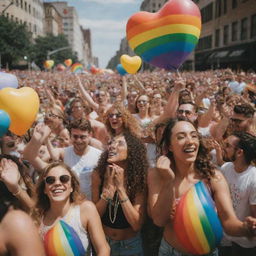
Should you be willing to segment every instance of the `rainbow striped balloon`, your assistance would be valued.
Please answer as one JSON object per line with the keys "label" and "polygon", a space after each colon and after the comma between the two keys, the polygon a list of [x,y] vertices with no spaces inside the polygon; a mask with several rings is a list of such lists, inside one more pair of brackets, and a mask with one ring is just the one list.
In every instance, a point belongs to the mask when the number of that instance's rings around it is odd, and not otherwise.
{"label": "rainbow striped balloon", "polygon": [[80,63],[74,63],[71,67],[71,72],[76,73],[81,73],[83,70],[83,65]]}
{"label": "rainbow striped balloon", "polygon": [[183,195],[177,206],[175,215],[174,220],[174,230],[180,243],[188,253],[197,255],[208,254],[217,247],[220,242],[222,238],[223,234],[222,226],[215,210],[215,205],[208,190],[202,181],[201,181],[196,184],[187,192]]}
{"label": "rainbow striped balloon", "polygon": [[169,0],[157,13],[139,12],[131,16],[127,23],[126,30],[126,36],[130,46],[134,52],[138,55],[145,61],[155,66],[169,70],[172,69],[178,69],[180,65],[184,62],[190,53],[194,50],[199,38],[201,30],[201,16],[200,11],[196,4],[189,0]]}
{"label": "rainbow striped balloon", "polygon": [[60,220],[57,224],[46,233],[44,237],[44,244],[47,256],[84,256],[86,255],[86,251],[81,241],[76,232],[72,227],[62,220]]}

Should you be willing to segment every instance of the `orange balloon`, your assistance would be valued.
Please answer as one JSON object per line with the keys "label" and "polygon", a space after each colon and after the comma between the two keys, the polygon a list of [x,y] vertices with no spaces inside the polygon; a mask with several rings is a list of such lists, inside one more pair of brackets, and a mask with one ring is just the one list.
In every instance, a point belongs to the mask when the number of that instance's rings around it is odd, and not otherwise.
{"label": "orange balloon", "polygon": [[70,67],[72,64],[72,59],[66,59],[64,62],[67,67]]}

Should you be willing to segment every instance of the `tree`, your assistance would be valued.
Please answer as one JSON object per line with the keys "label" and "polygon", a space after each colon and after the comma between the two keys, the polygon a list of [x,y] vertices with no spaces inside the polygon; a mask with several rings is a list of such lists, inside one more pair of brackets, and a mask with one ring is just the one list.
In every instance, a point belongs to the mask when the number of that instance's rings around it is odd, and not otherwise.
{"label": "tree", "polygon": [[28,54],[29,49],[31,45],[31,40],[32,36],[30,32],[28,32],[25,25],[23,24],[19,24],[12,21],[9,21],[6,17],[2,16],[0,16],[0,46],[1,62],[2,66],[6,66],[7,62],[11,68],[16,61],[22,60],[24,56]]}
{"label": "tree", "polygon": [[[50,35],[44,36],[46,37],[39,36],[39,37],[35,39],[35,43],[32,48],[32,50],[30,54],[32,60],[34,60],[37,65],[42,68],[43,68],[43,63],[47,58],[47,53],[48,51],[52,51],[60,48],[69,46],[68,40],[66,38],[64,34],[56,36]],[[70,49],[63,50],[56,53],[52,55],[50,59],[54,60],[55,64],[62,63],[63,63],[65,59],[69,59],[69,58],[73,60],[73,62],[77,61],[77,55],[69,48]]]}

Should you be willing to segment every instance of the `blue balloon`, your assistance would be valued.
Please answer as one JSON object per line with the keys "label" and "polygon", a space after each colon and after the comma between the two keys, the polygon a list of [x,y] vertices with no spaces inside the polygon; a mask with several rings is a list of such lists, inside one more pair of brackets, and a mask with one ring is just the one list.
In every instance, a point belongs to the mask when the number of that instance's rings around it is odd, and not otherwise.
{"label": "blue balloon", "polygon": [[123,67],[122,64],[118,64],[116,68],[119,74],[122,76],[128,73],[126,71]]}
{"label": "blue balloon", "polygon": [[8,73],[0,72],[0,89],[2,89],[7,87],[16,88],[14,89],[18,88],[18,81],[16,76],[12,74]]}
{"label": "blue balloon", "polygon": [[5,111],[1,110],[0,111],[0,137],[1,137],[7,132],[10,125],[10,123],[11,121],[9,116]]}

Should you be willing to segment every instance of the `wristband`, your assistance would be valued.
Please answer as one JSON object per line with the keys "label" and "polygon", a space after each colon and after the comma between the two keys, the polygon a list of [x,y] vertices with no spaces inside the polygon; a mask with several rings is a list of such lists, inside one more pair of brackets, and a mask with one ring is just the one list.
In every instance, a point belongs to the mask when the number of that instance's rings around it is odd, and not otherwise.
{"label": "wristband", "polygon": [[101,200],[102,199],[107,202],[113,201],[112,200],[112,199],[103,195],[102,193],[100,196]]}
{"label": "wristband", "polygon": [[21,193],[21,190],[19,186],[17,192],[13,193],[11,194],[16,197],[17,196]]}
{"label": "wristband", "polygon": [[124,200],[119,200],[119,201],[121,204],[129,200],[128,196],[127,198],[123,199]]}

